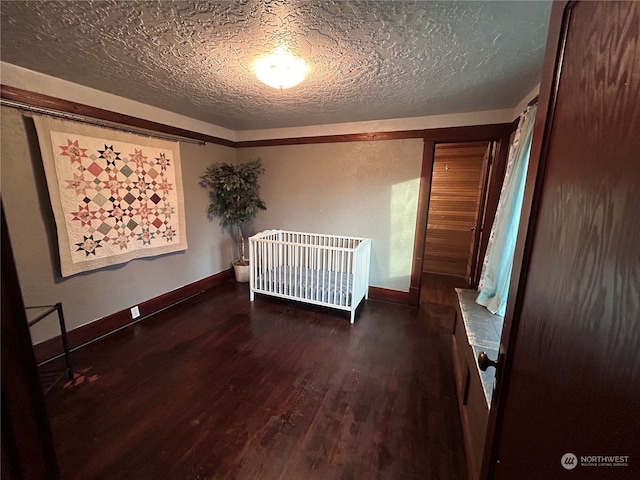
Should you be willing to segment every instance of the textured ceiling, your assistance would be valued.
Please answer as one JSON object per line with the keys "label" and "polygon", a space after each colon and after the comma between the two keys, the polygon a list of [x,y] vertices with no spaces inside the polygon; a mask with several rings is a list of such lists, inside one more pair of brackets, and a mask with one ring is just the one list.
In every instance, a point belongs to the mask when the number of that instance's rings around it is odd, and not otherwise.
{"label": "textured ceiling", "polygon": [[[551,2],[521,1],[316,1],[95,1],[1,1],[1,59],[6,62],[235,130],[257,129],[398,118],[512,108],[539,82]],[[311,70],[306,80],[292,89],[280,91],[259,83],[252,72],[253,61],[284,43],[292,53],[307,60]]]}

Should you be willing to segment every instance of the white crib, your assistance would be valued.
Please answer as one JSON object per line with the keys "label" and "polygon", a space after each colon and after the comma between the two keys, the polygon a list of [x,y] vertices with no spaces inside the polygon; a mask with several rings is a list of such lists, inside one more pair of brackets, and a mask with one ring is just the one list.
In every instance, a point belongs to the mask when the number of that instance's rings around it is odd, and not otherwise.
{"label": "white crib", "polygon": [[264,294],[350,311],[350,322],[354,323],[356,309],[363,298],[368,298],[371,239],[278,230],[266,230],[249,238],[250,280],[250,300],[253,301],[256,293]]}

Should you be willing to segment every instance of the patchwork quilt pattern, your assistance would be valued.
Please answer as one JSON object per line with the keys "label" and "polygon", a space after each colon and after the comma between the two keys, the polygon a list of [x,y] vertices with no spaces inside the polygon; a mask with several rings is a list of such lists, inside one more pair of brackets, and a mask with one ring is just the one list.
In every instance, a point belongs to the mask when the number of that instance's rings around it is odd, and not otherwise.
{"label": "patchwork quilt pattern", "polygon": [[43,117],[36,121],[48,186],[57,227],[60,247],[61,271],[63,276],[125,262],[135,258],[157,255],[187,248],[184,224],[183,199],[178,144],[71,122]]}

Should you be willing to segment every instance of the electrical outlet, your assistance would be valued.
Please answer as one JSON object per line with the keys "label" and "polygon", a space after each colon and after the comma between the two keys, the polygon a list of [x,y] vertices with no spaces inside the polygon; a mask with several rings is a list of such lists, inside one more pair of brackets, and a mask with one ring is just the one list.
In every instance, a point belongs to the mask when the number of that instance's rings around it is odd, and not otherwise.
{"label": "electrical outlet", "polygon": [[137,306],[135,306],[130,309],[132,319],[135,319],[139,317],[140,316],[139,307]]}

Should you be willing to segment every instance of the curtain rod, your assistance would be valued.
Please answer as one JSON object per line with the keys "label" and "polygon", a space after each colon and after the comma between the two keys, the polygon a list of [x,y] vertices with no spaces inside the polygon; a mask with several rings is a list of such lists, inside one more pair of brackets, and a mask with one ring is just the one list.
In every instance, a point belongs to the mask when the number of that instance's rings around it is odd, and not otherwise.
{"label": "curtain rod", "polygon": [[206,145],[207,142],[177,135],[165,134],[161,134],[145,129],[127,126],[113,122],[91,118],[86,116],[64,112],[44,107],[36,106],[16,101],[0,98],[0,105],[6,106],[39,114],[42,114],[93,125],[145,136],[164,140],[177,141],[201,145]]}

